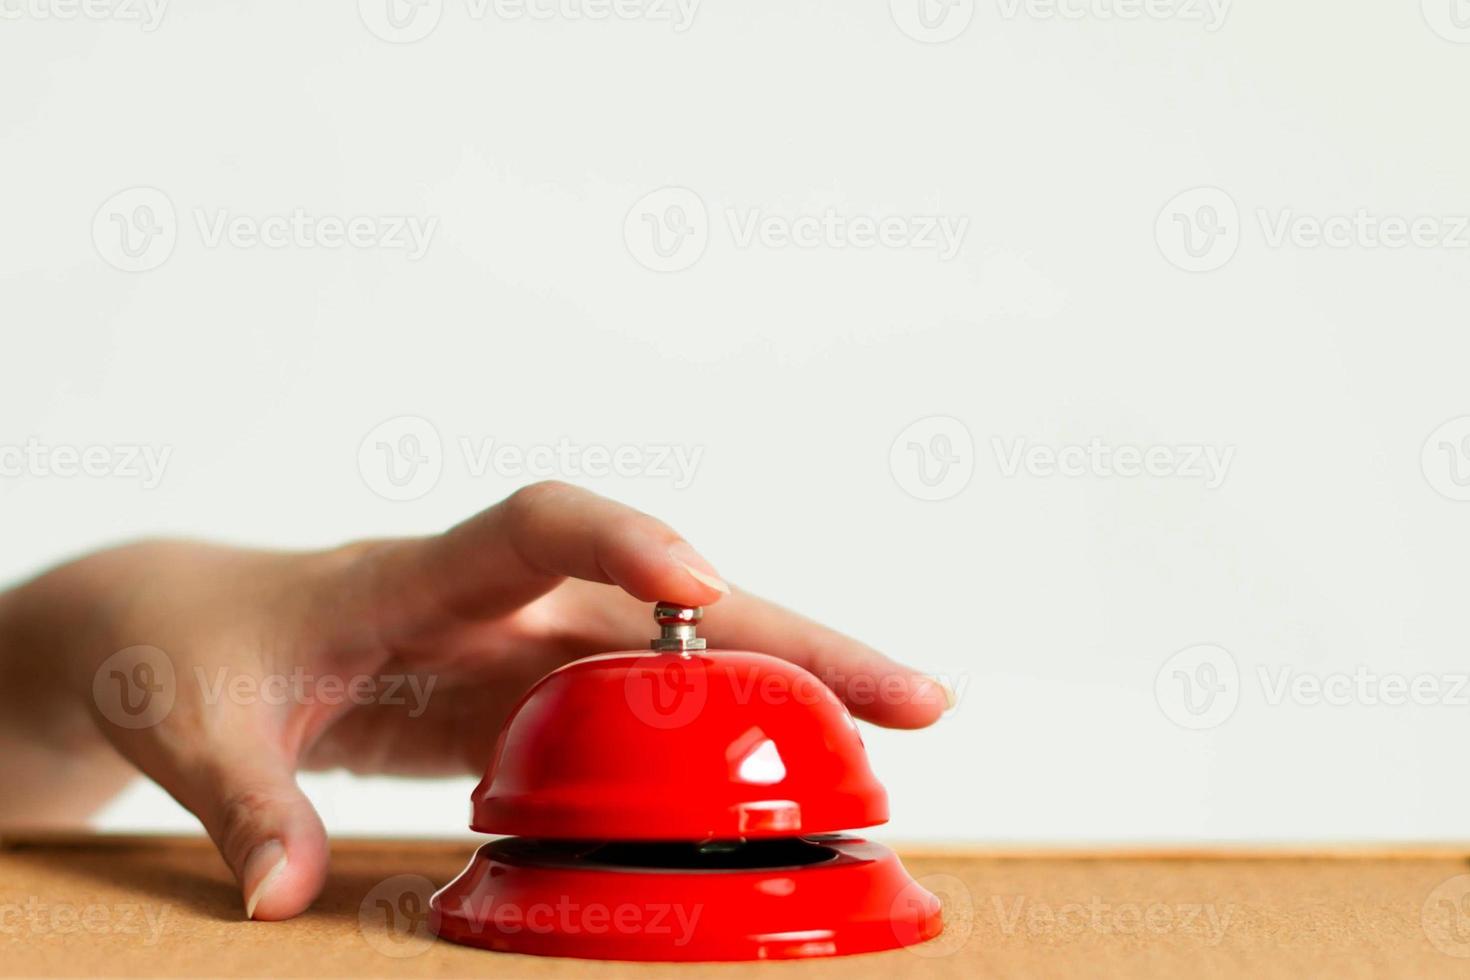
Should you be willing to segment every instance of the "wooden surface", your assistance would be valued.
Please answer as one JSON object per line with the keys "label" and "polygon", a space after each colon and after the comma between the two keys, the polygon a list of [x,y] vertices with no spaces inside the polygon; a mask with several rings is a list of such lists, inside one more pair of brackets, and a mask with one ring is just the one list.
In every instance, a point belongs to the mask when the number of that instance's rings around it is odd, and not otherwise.
{"label": "wooden surface", "polygon": [[946,934],[926,946],[886,953],[802,962],[681,965],[590,962],[494,954],[431,940],[411,914],[389,924],[384,907],[404,907],[402,895],[443,883],[466,863],[474,842],[336,842],[330,881],[315,908],[286,924],[243,922],[237,889],[207,841],[156,838],[10,839],[0,842],[0,976],[575,977],[635,978],[669,976],[836,978],[1085,976],[1470,976],[1470,851],[1453,849],[1287,853],[1073,853],[910,850],[903,852],[908,869],[946,900]]}

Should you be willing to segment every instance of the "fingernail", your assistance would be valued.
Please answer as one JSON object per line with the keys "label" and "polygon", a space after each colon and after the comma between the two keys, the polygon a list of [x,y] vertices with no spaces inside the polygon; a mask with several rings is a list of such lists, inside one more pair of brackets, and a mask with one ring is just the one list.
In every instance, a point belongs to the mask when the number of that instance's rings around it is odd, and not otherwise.
{"label": "fingernail", "polygon": [[715,571],[712,565],[700,555],[686,542],[680,541],[670,547],[669,554],[697,581],[724,594],[730,594],[730,587]]}
{"label": "fingernail", "polygon": [[247,919],[253,919],[256,907],[285,869],[287,864],[287,856],[280,840],[272,840],[256,847],[247,858],[242,875]]}
{"label": "fingernail", "polygon": [[938,677],[930,676],[926,678],[942,692],[945,702],[945,710],[948,711],[956,707],[957,699],[956,694],[950,686]]}

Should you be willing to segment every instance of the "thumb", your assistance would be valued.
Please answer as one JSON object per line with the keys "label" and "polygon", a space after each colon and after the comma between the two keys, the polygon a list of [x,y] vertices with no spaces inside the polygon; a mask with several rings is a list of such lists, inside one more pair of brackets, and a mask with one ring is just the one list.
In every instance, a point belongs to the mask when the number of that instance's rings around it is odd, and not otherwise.
{"label": "thumb", "polygon": [[306,909],[321,890],[327,868],[328,846],[324,828],[316,811],[297,784],[293,765],[285,758],[257,759],[246,763],[227,757],[207,778],[193,781],[196,788],[182,801],[199,818],[240,885],[247,918],[273,921],[293,917]]}

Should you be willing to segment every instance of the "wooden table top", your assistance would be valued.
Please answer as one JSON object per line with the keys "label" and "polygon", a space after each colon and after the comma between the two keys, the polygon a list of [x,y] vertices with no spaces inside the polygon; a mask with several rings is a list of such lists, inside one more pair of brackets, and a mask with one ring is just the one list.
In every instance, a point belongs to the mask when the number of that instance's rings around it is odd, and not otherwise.
{"label": "wooden table top", "polygon": [[637,978],[667,976],[853,978],[861,977],[1198,976],[1470,976],[1470,847],[1318,851],[1028,851],[901,849],[907,868],[946,903],[946,933],[925,946],[877,954],[791,962],[686,965],[597,962],[490,953],[431,940],[420,924],[389,923],[372,896],[421,882],[440,885],[464,867],[475,841],[336,841],[330,880],[313,910],[287,923],[244,922],[236,885],[206,840],[181,838],[27,837],[0,840],[0,976],[566,977]]}

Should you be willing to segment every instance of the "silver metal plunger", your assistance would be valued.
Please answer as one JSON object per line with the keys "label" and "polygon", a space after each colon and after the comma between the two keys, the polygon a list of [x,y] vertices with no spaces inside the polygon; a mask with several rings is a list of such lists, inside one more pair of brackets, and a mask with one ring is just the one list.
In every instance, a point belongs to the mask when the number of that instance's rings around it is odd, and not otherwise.
{"label": "silver metal plunger", "polygon": [[655,605],[654,617],[660,628],[661,636],[650,641],[650,649],[661,652],[675,652],[700,651],[706,648],[706,641],[696,635],[696,624],[703,618],[702,608],[662,602]]}

